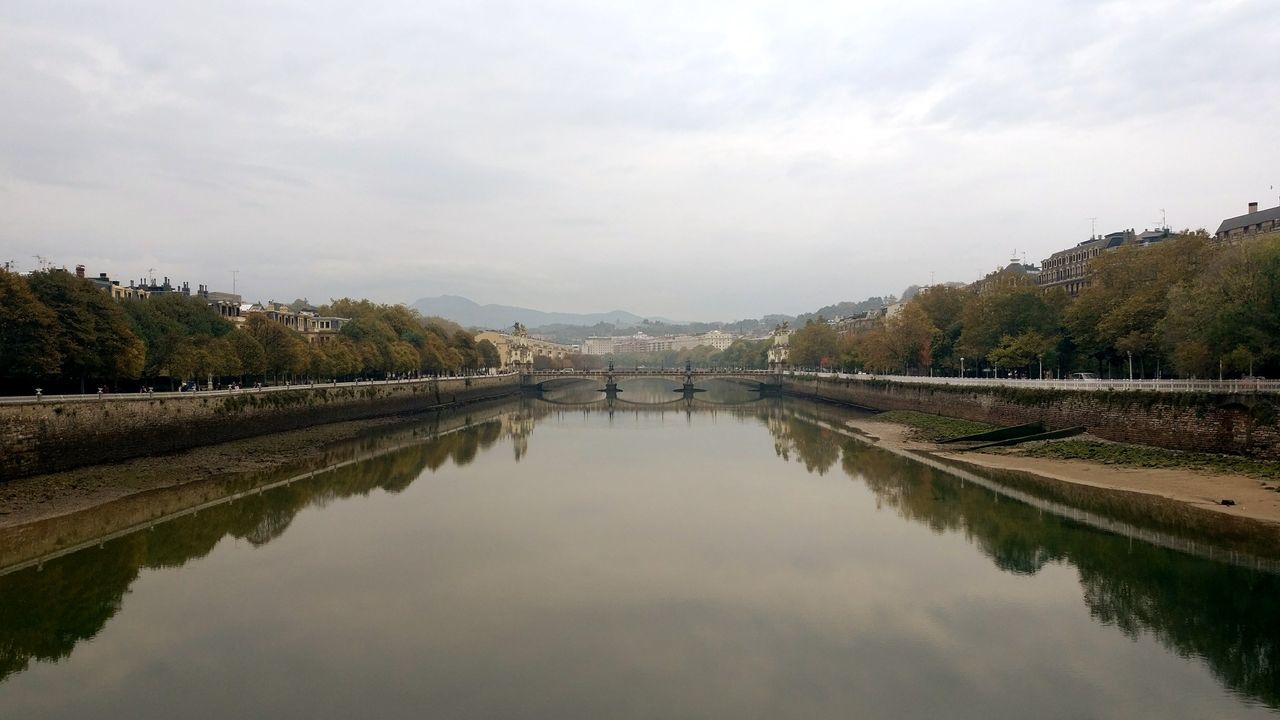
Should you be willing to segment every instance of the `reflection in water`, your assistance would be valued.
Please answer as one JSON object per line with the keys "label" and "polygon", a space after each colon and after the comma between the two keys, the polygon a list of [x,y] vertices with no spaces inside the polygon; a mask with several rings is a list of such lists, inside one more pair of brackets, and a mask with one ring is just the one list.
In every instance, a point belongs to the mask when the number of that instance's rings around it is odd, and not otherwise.
{"label": "reflection in water", "polygon": [[401,492],[426,470],[433,472],[450,462],[460,467],[468,464],[507,433],[527,432],[526,415],[516,412],[342,467],[307,481],[295,482],[207,509],[103,544],[101,548],[82,551],[0,578],[0,607],[6,611],[0,621],[0,678],[26,668],[30,659],[53,660],[67,657],[79,640],[93,637],[120,607],[123,596],[142,568],[175,568],[206,555],[226,536],[245,540],[257,547],[282,536],[300,510],[380,490],[393,494]]}
{"label": "reflection in water", "polygon": [[1021,503],[1005,500],[980,486],[960,484],[954,476],[827,429],[791,414],[777,413],[768,422],[784,459],[792,450],[810,472],[824,473],[839,457],[843,470],[873,491],[879,503],[891,507],[904,519],[924,524],[936,532],[958,532],[966,536],[1003,571],[1033,576],[1050,563],[1067,563],[1078,569],[1084,600],[1094,618],[1133,637],[1147,630],[1180,655],[1202,658],[1226,685],[1275,707],[1280,706],[1280,617],[1272,603],[1257,599],[1280,597],[1280,576],[1198,558],[1088,528]]}
{"label": "reflection in water", "polygon": [[[839,411],[775,400],[753,401],[712,410],[689,406],[613,409],[643,419],[670,413],[682,417],[724,417],[769,429],[777,458],[803,466],[810,475],[825,476],[837,467],[873,493],[877,508],[889,507],[901,518],[973,544],[1003,573],[1031,577],[1055,566],[1074,567],[1090,617],[1135,639],[1149,634],[1178,656],[1200,658],[1225,687],[1273,707],[1280,705],[1280,622],[1270,600],[1280,595],[1280,577],[1186,555],[1103,532],[1008,499],[935,468],[901,458],[802,416],[801,412],[839,418]],[[34,661],[55,661],[71,656],[80,641],[94,637],[123,607],[126,595],[144,569],[177,568],[209,555],[228,536],[262,547],[287,534],[301,511],[375,492],[400,494],[426,473],[465,467],[506,440],[512,444],[514,463],[528,458],[536,427],[545,423],[549,433],[583,433],[580,443],[591,443],[592,423],[574,431],[570,419],[598,417],[597,411],[568,408],[562,404],[587,394],[573,389],[547,401],[525,399],[447,433],[405,440],[403,432],[390,447],[371,438],[355,450],[360,459],[316,475],[177,518],[82,551],[0,577],[0,679],[18,677]],[[649,387],[634,395],[663,401],[665,394]],[[600,468],[577,467],[575,471],[599,474]],[[609,435],[611,442],[625,442],[623,435]],[[509,466],[505,473],[521,473],[520,466]]]}

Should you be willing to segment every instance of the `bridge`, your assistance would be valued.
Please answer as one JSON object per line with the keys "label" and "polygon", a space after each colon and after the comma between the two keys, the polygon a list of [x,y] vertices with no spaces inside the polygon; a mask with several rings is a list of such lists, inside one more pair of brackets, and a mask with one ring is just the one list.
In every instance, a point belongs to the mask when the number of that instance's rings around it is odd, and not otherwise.
{"label": "bridge", "polygon": [[695,369],[687,362],[684,368],[647,368],[619,369],[611,361],[606,369],[600,370],[543,370],[539,371],[528,369],[521,373],[522,385],[528,392],[539,393],[576,381],[585,380],[601,381],[605,387],[598,389],[610,397],[615,397],[621,391],[618,386],[618,380],[645,378],[667,378],[679,381],[682,387],[674,390],[688,397],[706,390],[697,386],[698,381],[715,380],[728,380],[746,385],[763,394],[775,394],[781,391],[782,375],[778,371],[727,369]]}

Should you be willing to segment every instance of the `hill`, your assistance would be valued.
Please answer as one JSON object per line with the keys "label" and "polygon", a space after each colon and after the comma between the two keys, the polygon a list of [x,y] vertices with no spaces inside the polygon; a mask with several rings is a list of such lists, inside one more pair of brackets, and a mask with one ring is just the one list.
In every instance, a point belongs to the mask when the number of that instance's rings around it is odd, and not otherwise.
{"label": "hill", "polygon": [[443,295],[436,297],[419,299],[411,305],[423,314],[443,317],[465,326],[496,329],[508,328],[516,322],[520,322],[531,328],[554,325],[591,326],[604,323],[618,327],[629,327],[642,323],[644,318],[629,312],[618,310],[600,313],[569,313],[549,312],[514,306],[491,304],[482,305],[461,296]]}

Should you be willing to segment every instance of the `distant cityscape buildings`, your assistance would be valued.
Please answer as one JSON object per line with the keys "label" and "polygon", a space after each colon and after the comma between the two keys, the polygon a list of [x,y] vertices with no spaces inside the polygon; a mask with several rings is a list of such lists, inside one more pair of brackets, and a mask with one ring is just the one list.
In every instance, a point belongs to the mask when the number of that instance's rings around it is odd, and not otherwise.
{"label": "distant cityscape buildings", "polygon": [[1088,285],[1091,277],[1090,264],[1093,259],[1104,253],[1126,246],[1146,247],[1172,237],[1171,231],[1167,228],[1137,232],[1132,228],[1089,239],[1071,248],[1056,252],[1043,261],[1043,266],[1039,274],[1039,284],[1043,289],[1062,288],[1071,296],[1075,296]]}
{"label": "distant cityscape buildings", "polygon": [[[240,328],[254,313],[261,314],[269,320],[299,332],[307,342],[323,344],[332,341],[349,318],[321,316],[312,309],[293,309],[286,305],[270,301],[266,303],[245,303],[239,294],[210,291],[206,285],[199,285],[194,296],[202,299],[222,317]],[[118,302],[142,301],[168,294],[193,297],[189,284],[174,285],[167,276],[160,282],[144,278],[136,282],[132,281],[126,286],[110,278],[106,272],[93,277],[87,275],[85,266],[81,264],[75,267],[76,276],[86,280],[110,295]]]}
{"label": "distant cityscape buildings", "polygon": [[[110,295],[116,302],[136,302],[169,294],[202,299],[221,316],[240,328],[255,314],[300,333],[310,343],[330,343],[349,319],[322,315],[312,306],[295,308],[272,301],[247,304],[239,294],[213,291],[201,284],[193,293],[188,283],[175,284],[169,277],[131,280],[125,285],[103,273],[90,277],[84,265],[77,265],[74,273]],[[1038,267],[1016,257],[965,288],[977,293],[986,293],[1013,284],[1034,284],[1047,291],[1060,288],[1073,297],[1089,286],[1092,278],[1092,261],[1104,254],[1126,247],[1147,247],[1174,237],[1168,226],[1139,232],[1132,228],[1092,237],[1073,246],[1050,254]],[[598,356],[687,350],[704,346],[723,352],[738,336],[718,329],[699,334],[668,334],[655,336],[640,332],[624,336],[588,336],[581,345],[563,344],[522,334],[519,344],[533,356],[561,359],[578,353]],[[1280,232],[1280,206],[1260,210],[1257,202],[1249,202],[1245,214],[1224,219],[1212,236],[1217,241],[1228,242],[1259,235]],[[865,312],[825,320],[841,335],[872,329],[898,314],[905,304],[898,301]],[[475,340],[490,340],[498,349],[504,366],[510,362],[514,336],[505,332],[487,331],[476,334]],[[784,353],[790,329],[781,325],[771,335],[775,354]]]}
{"label": "distant cityscape buildings", "polygon": [[642,332],[627,336],[594,336],[586,338],[582,347],[585,354],[599,355],[675,351],[686,350],[701,346],[706,346],[721,351],[729,347],[737,337],[721,330],[713,330],[702,334],[692,334],[651,336]]}
{"label": "distant cityscape buildings", "polygon": [[[1171,238],[1174,234],[1168,226],[1139,232],[1130,228],[1102,235],[1096,235],[1076,245],[1053,253],[1043,261],[1039,268],[1015,259],[1004,267],[988,274],[968,287],[980,293],[1023,279],[1031,280],[1045,290],[1060,288],[1073,297],[1089,286],[1092,278],[1092,261],[1103,254],[1125,247],[1147,247]],[[1280,231],[1280,205],[1259,211],[1258,202],[1249,202],[1245,214],[1223,220],[1212,237],[1219,241],[1229,241],[1241,238]]]}
{"label": "distant cityscape buildings", "polygon": [[580,349],[579,345],[562,344],[526,335],[519,338],[518,342],[513,334],[508,332],[484,331],[473,336],[476,342],[487,340],[494,344],[498,351],[502,368],[512,364],[513,352],[517,346],[527,348],[531,360],[540,357],[562,359],[579,353]]}

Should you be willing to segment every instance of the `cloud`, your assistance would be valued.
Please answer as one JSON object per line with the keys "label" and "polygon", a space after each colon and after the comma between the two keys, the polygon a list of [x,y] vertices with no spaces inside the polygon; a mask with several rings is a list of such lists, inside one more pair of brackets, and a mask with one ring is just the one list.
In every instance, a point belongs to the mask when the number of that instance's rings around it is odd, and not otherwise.
{"label": "cloud", "polygon": [[[969,280],[1022,247],[1033,261],[1080,239],[1095,215],[1104,228],[1144,225],[1165,207],[1175,225],[1213,225],[1276,180],[1265,173],[1280,159],[1262,109],[1277,90],[1269,41],[1280,33],[1280,9],[1263,0],[1200,2],[890,3],[656,2],[626,6],[573,1],[386,3],[358,10],[338,2],[163,4],[123,0],[74,4],[12,2],[0,15],[0,213],[0,243],[15,256],[46,255],[69,265],[94,256],[113,275],[135,276],[154,265],[196,284],[257,267],[249,292],[278,297],[365,294],[391,302],[451,291],[484,301],[707,318],[748,316],[891,292],[929,278]],[[672,283],[692,283],[698,293],[672,292]]]}

